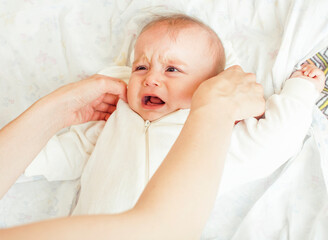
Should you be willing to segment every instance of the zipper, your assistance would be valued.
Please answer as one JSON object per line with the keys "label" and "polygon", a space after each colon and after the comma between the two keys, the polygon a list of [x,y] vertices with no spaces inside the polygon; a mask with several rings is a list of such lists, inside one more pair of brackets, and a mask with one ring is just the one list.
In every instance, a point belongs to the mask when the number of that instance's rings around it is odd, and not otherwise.
{"label": "zipper", "polygon": [[[146,120],[144,124],[145,130],[144,129],[145,137],[145,174],[145,185],[147,184],[150,178],[150,166],[149,149],[149,128],[151,124],[154,124],[158,122],[164,118],[168,117],[168,116],[173,114],[176,112],[172,112],[156,120],[152,121]],[[173,123],[174,125],[176,124],[174,123]],[[166,125],[168,124],[163,124]]]}
{"label": "zipper", "polygon": [[151,124],[151,123],[155,123],[168,116],[174,113],[175,112],[173,112],[156,120],[152,122],[151,122],[148,120],[146,120],[144,125],[145,127],[145,159],[145,186],[146,186],[150,178],[150,167],[149,150],[149,132],[148,130]]}
{"label": "zipper", "polygon": [[145,186],[148,183],[149,179],[149,132],[148,130],[151,123],[149,120],[146,120],[145,123],[145,154],[146,157],[145,162]]}

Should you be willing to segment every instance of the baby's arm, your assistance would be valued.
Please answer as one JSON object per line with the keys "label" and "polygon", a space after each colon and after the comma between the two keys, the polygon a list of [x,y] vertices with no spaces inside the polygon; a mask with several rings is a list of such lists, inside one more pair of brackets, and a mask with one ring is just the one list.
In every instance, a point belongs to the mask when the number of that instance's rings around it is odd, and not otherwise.
{"label": "baby's arm", "polygon": [[291,79],[287,80],[280,94],[274,94],[267,100],[266,107],[265,118],[258,120],[251,118],[236,124],[232,138],[230,156],[231,161],[227,161],[223,178],[222,191],[241,185],[245,183],[265,177],[271,174],[288,160],[299,152],[312,121],[312,111],[319,93],[322,89],[324,84],[324,75],[322,71],[312,66],[307,65],[293,74]]}
{"label": "baby's arm", "polygon": [[24,175],[29,176],[42,175],[50,181],[63,180],[71,180],[76,179],[81,176],[82,171],[86,162],[94,148],[95,144],[100,133],[104,126],[105,122],[103,121],[98,121],[94,122],[90,122],[70,127],[69,131],[61,134],[56,135],[49,140],[47,144],[33,161],[27,168]]}

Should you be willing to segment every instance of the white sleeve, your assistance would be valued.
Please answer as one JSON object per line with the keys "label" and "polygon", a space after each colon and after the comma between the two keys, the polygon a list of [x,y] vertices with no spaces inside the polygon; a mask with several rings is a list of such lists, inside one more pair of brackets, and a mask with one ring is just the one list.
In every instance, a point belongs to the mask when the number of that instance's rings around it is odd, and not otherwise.
{"label": "white sleeve", "polygon": [[70,127],[69,131],[62,134],[56,135],[49,140],[47,144],[33,161],[27,168],[24,175],[29,176],[42,175],[50,181],[63,180],[72,180],[80,177],[85,164],[94,148],[99,135],[104,126],[105,122],[103,121],[94,121]]}
{"label": "white sleeve", "polygon": [[280,94],[274,94],[268,99],[266,105],[265,118],[258,120],[254,118],[248,119],[237,124],[234,129],[232,136],[228,160],[225,167],[223,179],[227,183],[222,185],[223,188],[227,188],[223,185],[229,184],[228,188],[265,177],[272,173],[292,157],[297,154],[301,148],[312,121],[312,111],[319,94],[312,83],[302,78],[294,78],[286,81],[283,89]]}

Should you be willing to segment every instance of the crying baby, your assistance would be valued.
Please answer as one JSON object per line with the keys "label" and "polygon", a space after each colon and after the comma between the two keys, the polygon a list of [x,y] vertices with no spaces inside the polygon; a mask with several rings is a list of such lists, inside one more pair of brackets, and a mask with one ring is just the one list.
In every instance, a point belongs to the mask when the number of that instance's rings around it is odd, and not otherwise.
{"label": "crying baby", "polygon": [[224,70],[225,62],[225,56],[223,47],[221,41],[213,30],[199,21],[184,15],[175,15],[177,16],[163,17],[158,19],[146,25],[141,32],[137,40],[135,47],[135,57],[132,68],[132,72],[128,86],[128,100],[129,106],[145,120],[153,121],[179,109],[186,109],[190,108],[191,100],[193,93],[202,82],[216,75]]}

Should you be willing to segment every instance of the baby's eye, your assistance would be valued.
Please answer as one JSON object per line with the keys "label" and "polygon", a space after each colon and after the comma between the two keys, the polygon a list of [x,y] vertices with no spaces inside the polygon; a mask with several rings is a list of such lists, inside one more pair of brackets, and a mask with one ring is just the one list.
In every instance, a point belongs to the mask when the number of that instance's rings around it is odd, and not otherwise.
{"label": "baby's eye", "polygon": [[168,72],[179,72],[179,70],[177,68],[173,67],[169,67],[165,70]]}
{"label": "baby's eye", "polygon": [[135,69],[135,71],[146,70],[148,69],[144,66],[137,66]]}

